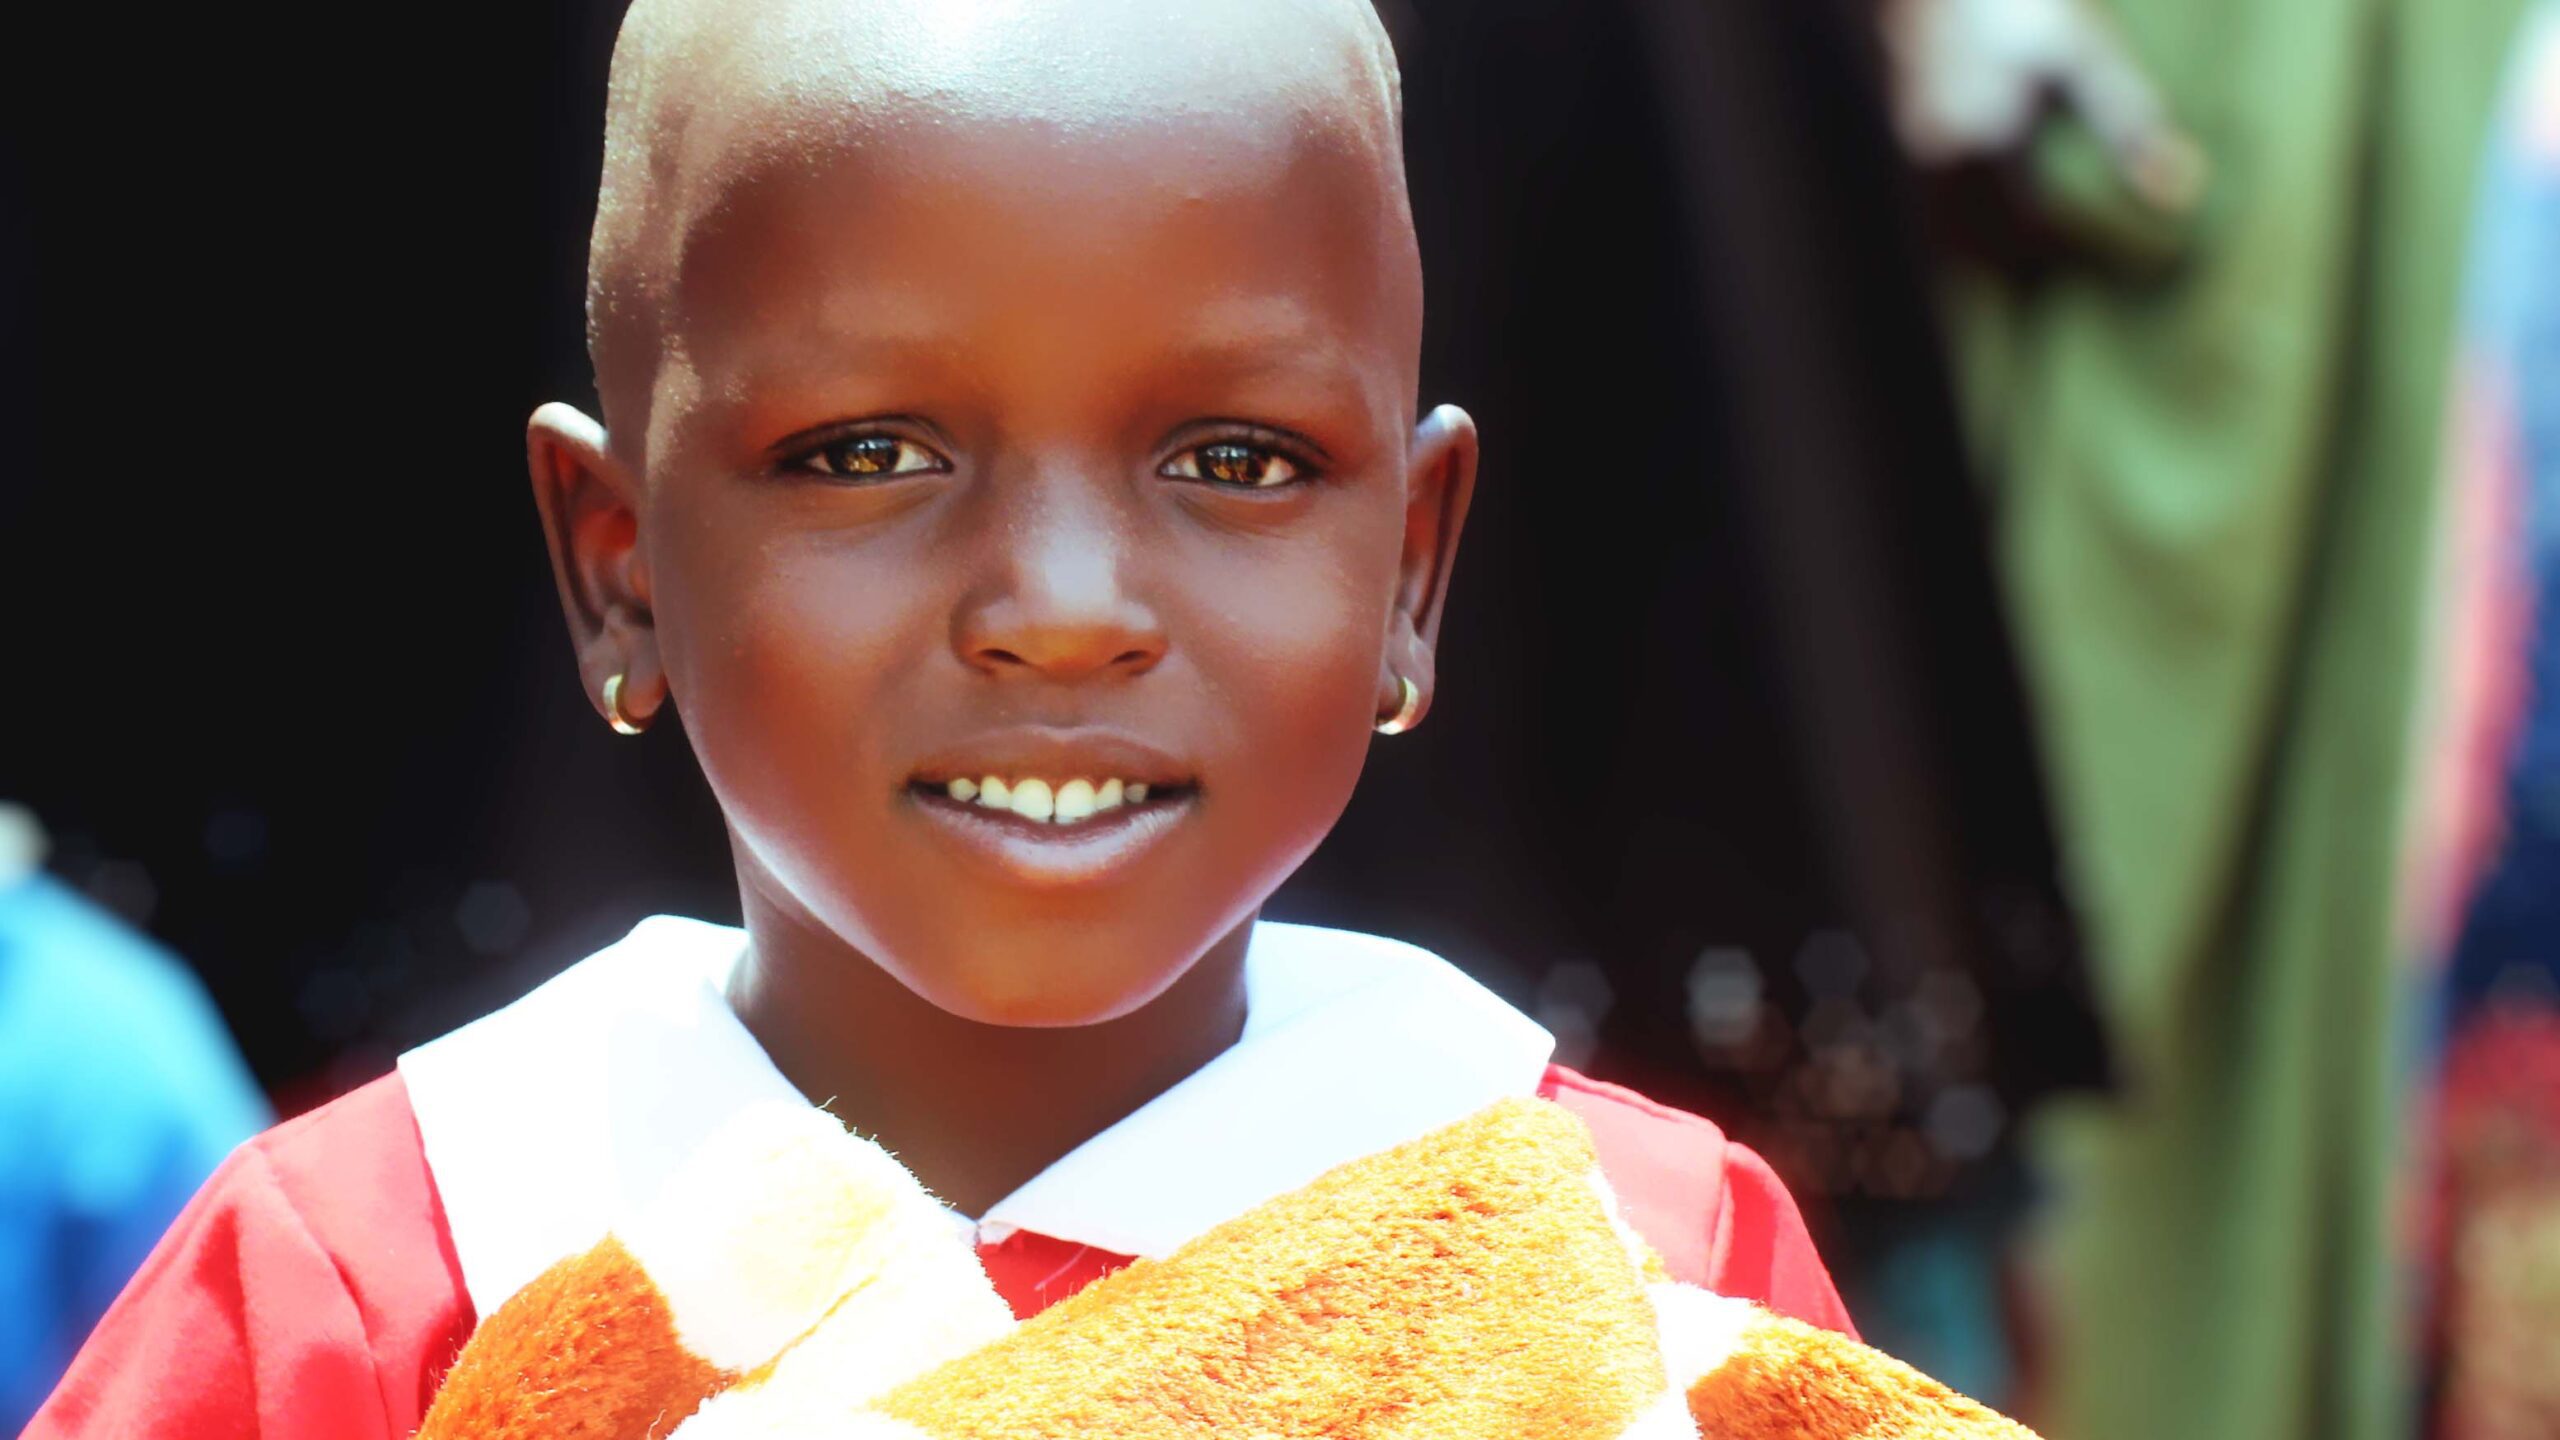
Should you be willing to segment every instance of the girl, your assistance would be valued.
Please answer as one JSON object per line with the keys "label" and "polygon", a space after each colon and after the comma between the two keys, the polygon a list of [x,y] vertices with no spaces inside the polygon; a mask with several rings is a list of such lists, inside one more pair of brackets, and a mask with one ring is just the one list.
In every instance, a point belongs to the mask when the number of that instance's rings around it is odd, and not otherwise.
{"label": "girl", "polygon": [[1391,940],[1257,922],[1258,908],[1340,815],[1375,732],[1410,730],[1433,696],[1433,642],[1477,463],[1473,422],[1450,406],[1414,417],[1422,284],[1402,175],[1393,56],[1361,0],[1189,4],[1048,0],[991,11],[924,0],[638,5],[617,43],[588,304],[603,421],[551,404],[531,422],[531,479],[584,682],[613,730],[636,734],[675,702],[732,836],[745,929],[655,920],[507,1009],[402,1058],[398,1073],[246,1145],[198,1198],[102,1325],[33,1433],[405,1436],[473,1322],[556,1257],[587,1245],[735,1107],[778,1092],[824,1105],[898,1154],[974,1233],[1002,1293],[1023,1314],[1329,1169],[1518,1093],[1557,1098],[1585,1119],[1628,1216],[1679,1277],[1843,1329],[1847,1321],[1789,1199],[1764,1164],[1706,1123],[1550,1065],[1545,1033],[1441,961]]}

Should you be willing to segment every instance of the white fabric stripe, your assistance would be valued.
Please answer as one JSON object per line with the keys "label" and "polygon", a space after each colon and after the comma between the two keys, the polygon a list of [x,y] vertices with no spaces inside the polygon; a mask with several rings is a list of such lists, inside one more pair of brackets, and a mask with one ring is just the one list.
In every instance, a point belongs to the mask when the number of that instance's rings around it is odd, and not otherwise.
{"label": "white fabric stripe", "polygon": [[[1506,1096],[1533,1092],[1553,1047],[1547,1033],[1438,957],[1400,942],[1348,932],[1267,922],[1257,925],[1247,963],[1248,1021],[1238,1045],[991,1206],[981,1232],[990,1240],[1020,1228],[1122,1253],[1162,1256],[1200,1232],[1341,1163],[1418,1136]],[[797,1094],[725,1004],[725,980],[745,950],[741,930],[657,916],[513,1004],[399,1058],[469,1294],[484,1316],[555,1260],[583,1249],[654,1196],[673,1169],[741,1107]]]}
{"label": "white fabric stripe", "polygon": [[1161,1258],[1205,1230],[1348,1160],[1371,1154],[1467,1116],[1499,1097],[1533,1092],[1553,1049],[1549,1034],[1435,956],[1379,937],[1267,924],[1258,928],[1248,963],[1248,993],[1291,986],[1301,1002],[1112,1128],[1100,1133],[988,1210],[980,1232],[989,1241],[1022,1228],[1120,1253]]}
{"label": "white fabric stripe", "polygon": [[737,1112],[762,1100],[805,1103],[725,1005],[720,987],[743,950],[743,932],[672,917],[652,917],[619,942],[578,963],[514,1003],[400,1057],[399,1062],[469,1294],[483,1316],[558,1259],[583,1250],[651,1199],[677,1164]]}

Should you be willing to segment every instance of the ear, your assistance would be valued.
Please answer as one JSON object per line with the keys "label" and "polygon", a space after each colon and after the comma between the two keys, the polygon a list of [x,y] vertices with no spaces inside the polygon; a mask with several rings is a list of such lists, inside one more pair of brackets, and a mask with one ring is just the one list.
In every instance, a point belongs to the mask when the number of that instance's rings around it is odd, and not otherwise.
{"label": "ear", "polygon": [[605,683],[616,673],[624,677],[619,699],[623,716],[635,724],[646,722],[667,700],[668,688],[654,628],[650,575],[639,545],[638,481],[610,452],[603,425],[572,406],[556,402],[540,406],[528,423],[528,463],[533,490],[584,687],[601,715]]}
{"label": "ear", "polygon": [[1380,717],[1394,714],[1402,703],[1400,679],[1411,678],[1421,695],[1422,711],[1427,713],[1436,685],[1436,641],[1456,549],[1474,487],[1478,461],[1478,437],[1472,417],[1454,405],[1435,406],[1417,425],[1408,461],[1406,517],[1398,580],[1380,680]]}

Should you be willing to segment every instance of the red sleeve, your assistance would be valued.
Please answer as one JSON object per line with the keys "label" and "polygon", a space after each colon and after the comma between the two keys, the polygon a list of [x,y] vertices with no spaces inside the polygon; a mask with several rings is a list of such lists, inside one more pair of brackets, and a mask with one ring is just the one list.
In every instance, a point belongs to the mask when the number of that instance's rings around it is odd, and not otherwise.
{"label": "red sleeve", "polygon": [[101,1321],[26,1434],[26,1440],[184,1436],[191,1440],[406,1440],[473,1321],[404,1091],[395,1074],[245,1144],[208,1180]]}
{"label": "red sleeve", "polygon": [[27,1440],[79,1437],[242,1437],[246,1440],[391,1439],[359,1317],[336,1267],[284,1196],[266,1156],[252,1144],[236,1152],[208,1181],[105,1316],[27,1433]]}
{"label": "red sleeve", "polygon": [[1562,1066],[1550,1066],[1539,1093],[1575,1112],[1591,1131],[1601,1164],[1626,1220],[1655,1249],[1674,1278],[1854,1337],[1856,1332],[1789,1192],[1760,1155],[1726,1137],[1711,1121],[1655,1102],[1632,1090],[1590,1079]]}
{"label": "red sleeve", "polygon": [[1724,1205],[1710,1245],[1712,1263],[1706,1287],[1724,1295],[1750,1295],[1777,1311],[1855,1338],[1857,1333],[1789,1192],[1761,1155],[1738,1143],[1726,1142]]}

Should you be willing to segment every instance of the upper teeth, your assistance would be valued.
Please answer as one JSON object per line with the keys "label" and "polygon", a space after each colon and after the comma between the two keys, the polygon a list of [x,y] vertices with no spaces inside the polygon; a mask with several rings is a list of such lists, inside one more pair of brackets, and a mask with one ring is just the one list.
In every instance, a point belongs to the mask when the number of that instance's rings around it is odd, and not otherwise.
{"label": "upper teeth", "polygon": [[947,792],[952,799],[995,809],[1006,809],[1031,820],[1064,824],[1076,822],[1129,803],[1143,802],[1150,789],[1146,782],[1127,782],[1115,777],[1097,783],[1080,777],[1054,785],[1040,778],[1008,779],[990,774],[976,781],[960,777],[947,782]]}

